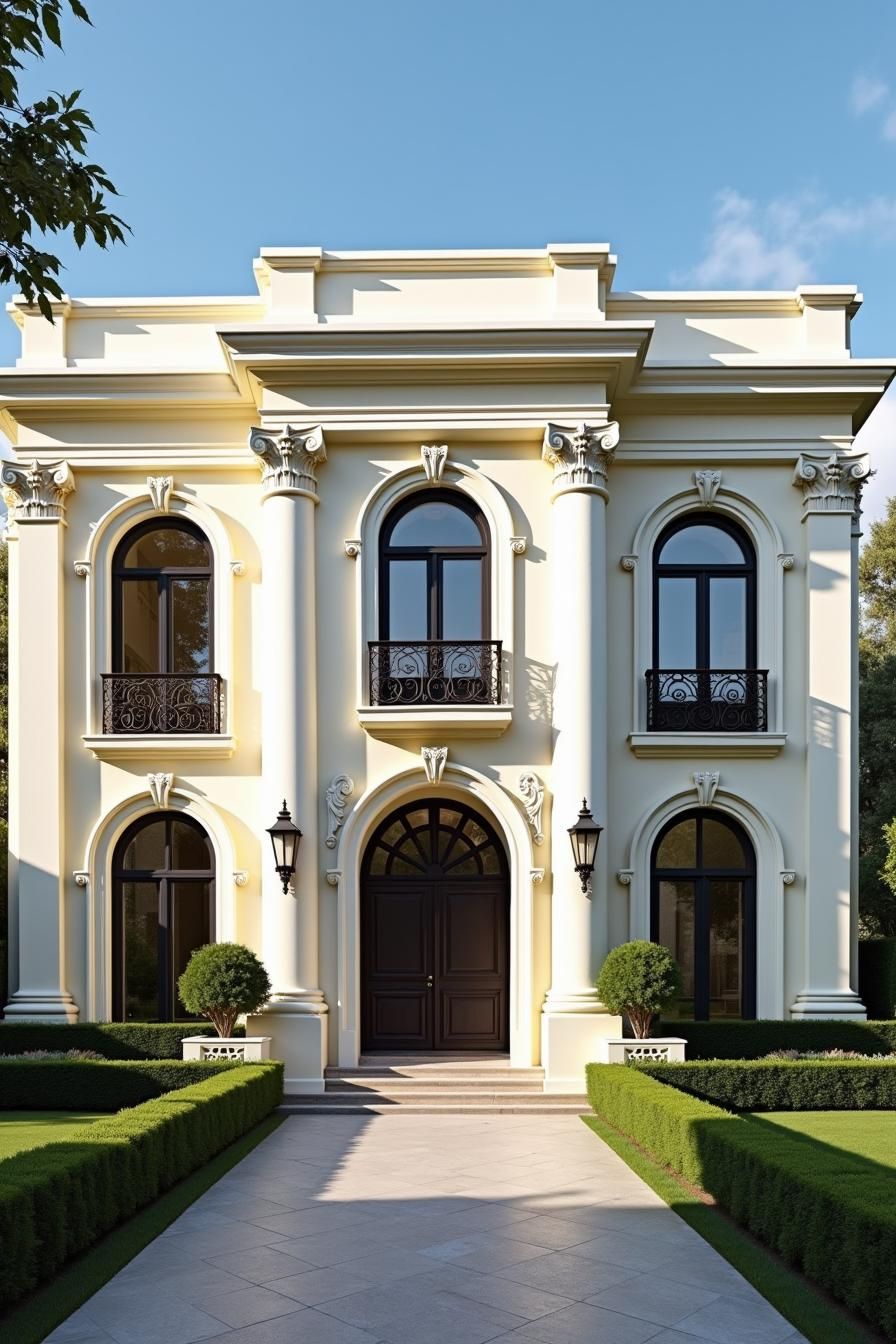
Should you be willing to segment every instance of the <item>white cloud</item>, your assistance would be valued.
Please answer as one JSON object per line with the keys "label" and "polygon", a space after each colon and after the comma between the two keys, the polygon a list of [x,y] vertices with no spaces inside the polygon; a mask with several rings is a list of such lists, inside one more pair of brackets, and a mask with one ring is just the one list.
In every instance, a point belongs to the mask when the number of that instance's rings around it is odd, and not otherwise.
{"label": "white cloud", "polygon": [[864,75],[858,75],[853,82],[850,99],[853,112],[860,116],[877,106],[888,97],[889,88],[886,83],[878,79]]}
{"label": "white cloud", "polygon": [[788,288],[811,281],[827,248],[835,239],[851,236],[875,243],[896,242],[896,197],[875,197],[862,201],[832,204],[820,195],[809,192],[761,203],[729,188],[718,193],[712,221],[703,256],[688,272],[673,279],[699,287]]}
{"label": "white cloud", "polygon": [[891,141],[896,141],[896,110],[892,110],[885,119],[882,128],[882,135],[884,139]]}

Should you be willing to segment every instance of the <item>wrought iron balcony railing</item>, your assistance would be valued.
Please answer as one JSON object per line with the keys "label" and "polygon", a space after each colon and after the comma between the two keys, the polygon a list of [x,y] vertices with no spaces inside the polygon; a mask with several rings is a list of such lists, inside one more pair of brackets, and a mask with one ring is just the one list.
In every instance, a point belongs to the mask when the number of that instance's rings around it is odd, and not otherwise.
{"label": "wrought iron balcony railing", "polygon": [[767,732],[767,670],[685,670],[651,669],[646,672],[647,690],[647,731],[666,732]]}
{"label": "wrought iron balcony railing", "polygon": [[432,641],[410,642],[369,642],[369,680],[370,702],[373,706],[433,705],[440,706],[483,704],[496,705],[501,704],[502,662],[502,646],[500,641]]}
{"label": "wrought iron balcony railing", "polygon": [[103,732],[109,734],[168,734],[219,733],[221,729],[222,695],[222,680],[219,674],[117,674],[103,674]]}

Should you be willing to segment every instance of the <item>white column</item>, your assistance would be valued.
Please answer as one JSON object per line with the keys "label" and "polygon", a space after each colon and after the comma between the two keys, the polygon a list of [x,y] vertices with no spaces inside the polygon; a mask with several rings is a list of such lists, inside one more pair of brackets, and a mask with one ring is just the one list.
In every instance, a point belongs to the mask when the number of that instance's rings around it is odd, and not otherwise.
{"label": "white column", "polygon": [[303,835],[298,851],[296,872],[289,890],[284,894],[267,838],[263,836],[262,881],[262,956],[275,990],[266,1012],[250,1020],[251,1032],[272,1036],[271,1055],[285,1060],[287,1093],[323,1091],[323,1071],[326,1061],[326,1004],[319,986],[318,893],[318,801],[315,577],[315,510],[318,499],[316,469],[327,458],[321,429],[296,429],[288,426],[281,432],[252,431],[249,444],[262,462],[262,583],[263,637],[267,669],[262,700],[262,803],[265,826],[272,824],[284,799]]}
{"label": "white column", "polygon": [[853,850],[858,838],[854,833],[854,680],[853,625],[855,618],[853,521],[860,485],[869,472],[868,458],[833,454],[804,454],[798,460],[793,482],[803,490],[806,569],[807,761],[805,815],[804,985],[790,1010],[796,1017],[861,1018],[866,1014],[851,979],[853,964],[852,946],[856,915]]}
{"label": "white column", "polygon": [[65,775],[63,558],[65,497],[74,489],[74,479],[65,461],[41,466],[35,461],[30,468],[6,464],[2,473],[5,499],[10,509],[9,652],[9,818],[11,946],[10,966],[13,989],[5,1018],[66,1022],[77,1020],[78,1009],[66,987],[65,942]]}
{"label": "white column", "polygon": [[607,474],[619,436],[618,424],[570,427],[548,425],[542,455],[554,467],[551,545],[553,643],[556,673],[553,703],[554,751],[552,761],[552,984],[545,1002],[542,1021],[542,1057],[548,1091],[582,1090],[585,1064],[597,1058],[600,1039],[621,1033],[621,1020],[604,1012],[593,984],[607,950],[607,847],[602,838],[590,891],[583,894],[567,833],[586,797],[595,820],[605,826],[608,810],[606,656],[607,628],[606,522]]}

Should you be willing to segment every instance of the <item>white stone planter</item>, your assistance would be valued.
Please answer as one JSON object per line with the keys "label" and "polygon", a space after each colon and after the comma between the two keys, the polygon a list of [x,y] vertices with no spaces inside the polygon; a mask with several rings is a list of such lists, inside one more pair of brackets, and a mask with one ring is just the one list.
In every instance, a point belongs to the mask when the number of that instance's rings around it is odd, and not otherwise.
{"label": "white stone planter", "polygon": [[221,1038],[214,1036],[196,1036],[182,1040],[183,1060],[237,1060],[245,1062],[269,1059],[271,1036],[259,1036],[236,1038]]}
{"label": "white stone planter", "polygon": [[622,1038],[607,1038],[602,1041],[603,1063],[626,1063],[634,1061],[668,1062],[685,1060],[686,1040],[682,1038],[667,1037],[642,1039]]}

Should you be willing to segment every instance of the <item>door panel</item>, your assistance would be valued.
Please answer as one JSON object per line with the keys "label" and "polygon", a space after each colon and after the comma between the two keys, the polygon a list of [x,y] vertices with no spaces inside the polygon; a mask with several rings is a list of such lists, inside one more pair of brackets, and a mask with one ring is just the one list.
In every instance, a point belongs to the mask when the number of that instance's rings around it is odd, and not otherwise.
{"label": "door panel", "polygon": [[436,900],[438,961],[436,976],[438,1012],[435,1025],[435,1048],[454,1050],[467,1048],[502,1049],[507,1048],[506,1012],[509,971],[507,937],[507,892],[504,882],[480,878],[438,883]]}
{"label": "door panel", "polygon": [[368,879],[363,904],[364,916],[362,928],[362,989],[365,1049],[411,1049],[426,1050],[432,1048],[432,992],[427,983],[432,964],[432,911],[431,884],[383,879]]}

